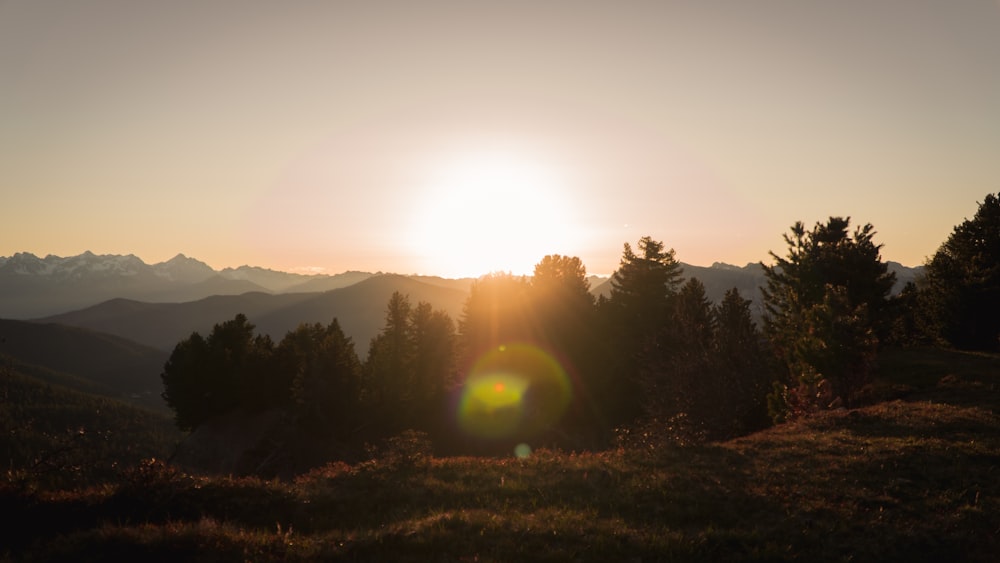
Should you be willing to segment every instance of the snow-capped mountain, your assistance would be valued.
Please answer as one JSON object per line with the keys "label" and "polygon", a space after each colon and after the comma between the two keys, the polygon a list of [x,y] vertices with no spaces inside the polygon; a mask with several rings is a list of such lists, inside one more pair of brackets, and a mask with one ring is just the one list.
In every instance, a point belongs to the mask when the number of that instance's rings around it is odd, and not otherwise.
{"label": "snow-capped mountain", "polygon": [[76,256],[64,257],[50,255],[40,258],[30,253],[18,253],[0,263],[0,275],[27,276],[45,277],[51,280],[78,280],[90,277],[136,276],[144,273],[149,267],[134,255],[96,255],[88,251]]}
{"label": "snow-capped mountain", "polygon": [[167,261],[150,265],[133,255],[98,255],[88,251],[79,255],[66,257],[48,255],[42,258],[27,252],[17,253],[10,257],[0,257],[0,318],[25,319],[42,317],[78,309],[116,298],[125,298],[150,302],[174,302],[191,301],[214,295],[235,295],[255,291],[280,293],[324,279],[332,287],[355,283],[364,277],[350,276],[340,284],[337,276],[308,275],[283,272],[248,266],[217,271],[204,262],[179,254]]}
{"label": "snow-capped mountain", "polygon": [[[373,274],[362,272],[346,272],[332,276],[296,274],[249,266],[216,270],[203,262],[180,254],[164,262],[150,265],[133,255],[97,255],[89,251],[76,256],[62,257],[51,255],[40,258],[30,253],[18,253],[8,257],[0,257],[0,318],[17,319],[41,318],[84,308],[117,298],[157,303],[194,301],[215,295],[238,295],[250,292],[281,293],[319,293],[349,286],[371,278]],[[729,289],[735,287],[747,298],[759,301],[759,287],[765,283],[763,268],[758,262],[739,267],[716,262],[710,268],[683,264],[685,277],[697,277],[705,284],[707,297],[715,302]],[[897,275],[896,292],[920,274],[922,267],[910,268],[888,261],[888,268]],[[422,282],[467,290],[472,280],[446,280],[430,277],[418,277]],[[610,280],[591,279],[592,293],[605,296],[610,290]]]}
{"label": "snow-capped mountain", "polygon": [[215,270],[205,263],[193,258],[189,258],[183,254],[177,254],[176,256],[167,261],[152,265],[152,269],[155,274],[167,280],[174,282],[178,282],[197,283],[202,282],[218,274]]}

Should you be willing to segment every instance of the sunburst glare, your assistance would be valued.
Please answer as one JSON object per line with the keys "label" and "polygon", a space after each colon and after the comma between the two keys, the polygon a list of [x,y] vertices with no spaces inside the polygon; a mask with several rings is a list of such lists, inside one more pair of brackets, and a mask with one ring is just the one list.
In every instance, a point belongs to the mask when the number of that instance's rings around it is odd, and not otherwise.
{"label": "sunburst glare", "polygon": [[477,276],[493,271],[505,271],[517,274],[528,274],[543,253],[566,252],[566,246],[574,242],[577,229],[573,223],[572,205],[565,192],[564,181],[553,168],[511,152],[487,151],[456,156],[443,161],[430,180],[426,198],[415,216],[409,243],[425,271],[452,277]]}

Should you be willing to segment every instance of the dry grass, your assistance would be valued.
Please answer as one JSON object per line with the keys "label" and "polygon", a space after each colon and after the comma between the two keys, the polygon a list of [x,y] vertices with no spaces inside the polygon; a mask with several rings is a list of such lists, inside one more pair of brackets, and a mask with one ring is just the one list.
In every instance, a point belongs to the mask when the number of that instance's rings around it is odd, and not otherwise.
{"label": "dry grass", "polygon": [[155,465],[136,472],[122,485],[83,492],[3,493],[3,512],[20,516],[0,537],[10,559],[40,560],[247,561],[275,560],[428,561],[879,561],[996,561],[1000,555],[1000,424],[996,414],[1000,358],[928,349],[885,354],[878,393],[895,398],[855,410],[832,412],[725,443],[636,454],[628,451],[575,454],[541,451],[524,460],[471,458],[396,458],[356,465],[333,464],[290,483],[192,477]]}

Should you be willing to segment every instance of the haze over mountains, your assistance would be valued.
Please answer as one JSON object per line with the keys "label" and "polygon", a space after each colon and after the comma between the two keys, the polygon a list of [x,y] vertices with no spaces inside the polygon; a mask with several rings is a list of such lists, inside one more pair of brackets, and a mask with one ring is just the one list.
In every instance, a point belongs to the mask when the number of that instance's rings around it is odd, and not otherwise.
{"label": "haze over mountains", "polygon": [[238,295],[219,295],[182,303],[152,303],[123,299],[115,299],[82,309],[44,318],[39,321],[82,327],[124,337],[148,346],[168,350],[195,331],[207,336],[214,324],[229,320],[239,313],[244,313],[260,333],[269,334],[276,342],[301,323],[320,323],[326,326],[336,317],[347,335],[353,337],[358,353],[364,356],[370,341],[384,325],[386,304],[395,290],[407,295],[413,304],[424,300],[458,320],[467,291],[425,283],[402,276],[383,274],[370,277],[353,285],[324,292],[272,294],[261,292],[251,292]]}
{"label": "haze over mountains", "polygon": [[[159,372],[174,346],[195,331],[207,336],[213,326],[243,312],[258,330],[277,341],[301,323],[328,323],[336,317],[347,335],[353,338],[357,352],[364,357],[371,340],[384,326],[386,304],[395,290],[409,297],[412,304],[424,301],[448,313],[457,323],[473,280],[350,271],[335,275],[305,275],[245,266],[218,271],[193,258],[179,255],[165,262],[149,265],[133,255],[97,255],[87,252],[77,256],[39,258],[26,252],[0,258],[0,354],[10,357],[19,370],[43,381],[91,393],[125,399],[136,404],[161,409]],[[760,286],[766,281],[759,263],[740,267],[717,263],[707,268],[683,264],[685,277],[696,277],[704,283],[708,299],[718,301],[729,288],[737,287],[743,296],[754,300],[755,313],[760,314]],[[897,291],[921,271],[890,262],[888,267],[897,274]],[[607,278],[590,276],[591,291],[596,295],[608,295],[611,285]]]}
{"label": "haze over mountains", "polygon": [[167,261],[150,265],[133,255],[96,255],[88,251],[77,256],[63,257],[49,255],[42,259],[30,253],[18,253],[10,257],[0,257],[0,317],[22,319],[42,317],[93,305],[114,298],[125,298],[153,302],[173,302],[192,301],[212,295],[234,295],[255,291],[274,293],[324,291],[353,284],[372,275],[359,272],[347,272],[333,276],[295,274],[248,266],[215,270],[203,262],[180,254]]}
{"label": "haze over mountains", "polygon": [[[304,275],[248,266],[215,270],[201,261],[180,254],[167,261],[150,265],[133,255],[97,255],[88,252],[72,257],[47,256],[43,259],[27,252],[0,258],[0,318],[23,319],[80,327],[118,336],[160,350],[168,350],[196,330],[206,335],[213,325],[243,313],[263,332],[277,340],[302,322],[327,324],[336,317],[362,354],[384,323],[384,307],[394,290],[409,296],[411,303],[425,301],[446,312],[458,321],[473,278],[455,279],[351,271],[335,275]],[[683,264],[685,277],[698,277],[705,285],[709,300],[719,300],[726,290],[735,287],[745,296],[757,302],[764,275],[759,263],[740,267],[718,263],[706,267]],[[920,268],[907,268],[891,261],[889,268],[897,274],[897,288],[914,279]],[[609,279],[593,276],[589,279],[594,295],[606,295],[610,290]]]}

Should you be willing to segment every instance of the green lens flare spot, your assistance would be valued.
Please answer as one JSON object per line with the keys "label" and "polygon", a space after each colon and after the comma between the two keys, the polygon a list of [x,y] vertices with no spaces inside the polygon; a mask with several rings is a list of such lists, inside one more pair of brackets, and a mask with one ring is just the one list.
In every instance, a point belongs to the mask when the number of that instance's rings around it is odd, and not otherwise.
{"label": "green lens flare spot", "polygon": [[494,439],[529,436],[553,424],[562,416],[571,400],[571,387],[562,366],[548,352],[529,344],[508,344],[496,348],[481,356],[473,366],[465,383],[458,413],[459,426],[466,433],[475,437]]}

